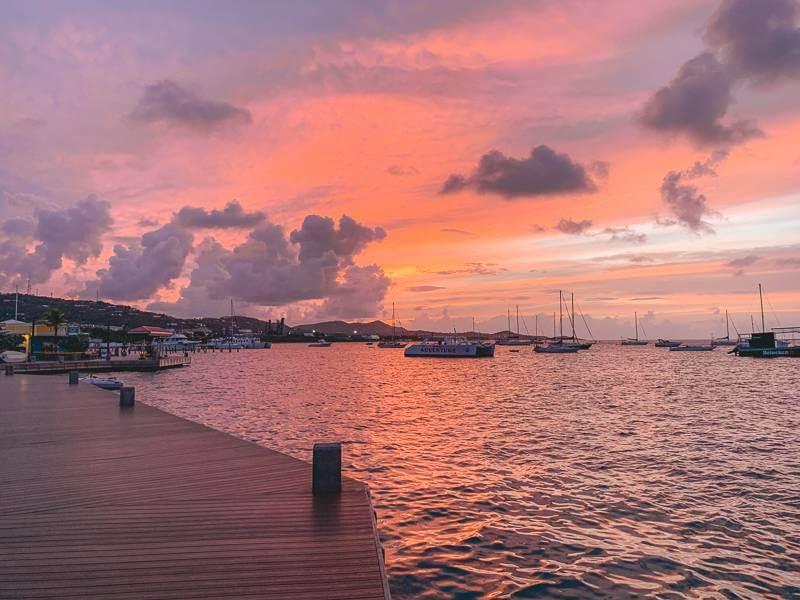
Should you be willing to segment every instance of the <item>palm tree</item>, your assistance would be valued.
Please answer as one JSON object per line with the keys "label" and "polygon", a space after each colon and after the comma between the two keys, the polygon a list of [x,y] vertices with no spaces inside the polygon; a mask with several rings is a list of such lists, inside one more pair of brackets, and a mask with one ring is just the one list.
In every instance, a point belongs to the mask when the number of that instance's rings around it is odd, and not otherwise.
{"label": "palm tree", "polygon": [[44,320],[45,323],[54,330],[54,344],[56,353],[58,353],[58,328],[66,322],[66,317],[58,308],[51,308],[46,314]]}

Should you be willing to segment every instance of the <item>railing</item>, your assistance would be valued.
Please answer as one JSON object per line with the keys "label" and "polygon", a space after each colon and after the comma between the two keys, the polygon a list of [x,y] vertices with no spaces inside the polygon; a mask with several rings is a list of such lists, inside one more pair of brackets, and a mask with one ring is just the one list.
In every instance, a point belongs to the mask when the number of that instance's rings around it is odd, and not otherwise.
{"label": "railing", "polygon": [[83,371],[146,371],[181,367],[191,365],[191,358],[182,356],[123,360],[90,360],[57,362],[53,361],[14,363],[14,372],[19,373],[62,373],[74,370]]}

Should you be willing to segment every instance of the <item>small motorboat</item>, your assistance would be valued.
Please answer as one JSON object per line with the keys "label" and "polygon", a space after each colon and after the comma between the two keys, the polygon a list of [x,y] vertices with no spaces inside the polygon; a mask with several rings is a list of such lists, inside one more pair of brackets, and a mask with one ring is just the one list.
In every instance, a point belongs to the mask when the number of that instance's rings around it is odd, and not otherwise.
{"label": "small motorboat", "polygon": [[394,340],[383,340],[378,343],[378,348],[397,348],[395,349],[405,348],[406,344],[407,343]]}
{"label": "small motorboat", "polygon": [[682,342],[659,338],[655,343],[655,347],[663,347],[670,348],[682,346]]}
{"label": "small motorboat", "polygon": [[700,351],[713,351],[715,347],[714,345],[691,345],[681,344],[681,345],[669,348],[670,351],[691,351],[695,352]]}
{"label": "small motorboat", "polygon": [[99,377],[92,375],[79,378],[79,382],[91,384],[103,389],[110,390],[120,390],[123,386],[123,382],[113,377]]}
{"label": "small motorboat", "polygon": [[308,347],[329,347],[333,344],[323,338],[315,342],[308,344]]}

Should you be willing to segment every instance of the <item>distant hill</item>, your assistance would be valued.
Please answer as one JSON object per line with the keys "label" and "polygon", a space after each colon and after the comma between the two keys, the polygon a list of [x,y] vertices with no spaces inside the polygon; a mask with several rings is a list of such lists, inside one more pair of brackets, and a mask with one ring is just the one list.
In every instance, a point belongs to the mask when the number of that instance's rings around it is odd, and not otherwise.
{"label": "distant hill", "polygon": [[[177,318],[166,314],[140,310],[134,307],[100,301],[67,299],[24,294],[19,294],[19,319],[26,321],[42,318],[50,308],[56,308],[65,314],[68,321],[88,326],[107,327],[126,327],[130,329],[143,325],[152,325],[170,329],[183,330],[205,327],[211,330],[214,335],[221,335],[230,329],[230,317],[208,317],[188,319]],[[307,332],[315,331],[327,335],[337,333],[351,335],[355,330],[361,335],[378,335],[383,337],[392,335],[392,326],[380,320],[365,322],[349,322],[340,320],[308,324],[291,327],[287,324],[286,329]],[[237,329],[248,329],[257,334],[267,332],[268,321],[244,316],[235,316]],[[15,294],[11,293],[0,294],[0,321],[14,317]],[[423,330],[410,330],[398,326],[395,333],[402,337],[421,338],[446,334]],[[500,338],[508,337],[509,332],[505,331],[481,335]]]}

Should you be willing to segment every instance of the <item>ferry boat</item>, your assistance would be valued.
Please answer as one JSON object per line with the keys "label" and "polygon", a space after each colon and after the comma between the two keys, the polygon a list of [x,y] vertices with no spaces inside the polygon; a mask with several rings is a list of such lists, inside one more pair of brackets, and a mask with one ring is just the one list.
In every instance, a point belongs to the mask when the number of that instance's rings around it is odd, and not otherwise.
{"label": "ferry boat", "polygon": [[759,282],[758,286],[761,311],[761,333],[740,334],[736,347],[729,352],[740,356],[762,358],[792,357],[800,359],[800,327],[782,327],[774,328],[770,331],[766,331],[763,304],[762,286]]}
{"label": "ferry boat", "polygon": [[673,348],[681,346],[683,342],[659,338],[655,343],[655,347],[660,347]]}
{"label": "ferry boat", "polygon": [[403,353],[407,357],[431,357],[454,358],[467,358],[494,357],[495,344],[469,340],[462,337],[448,337],[441,340],[428,340],[408,346]]}
{"label": "ferry boat", "polygon": [[644,346],[648,345],[648,340],[640,340],[638,334],[638,315],[635,311],[635,338],[629,338],[621,340],[621,345],[626,346]]}

